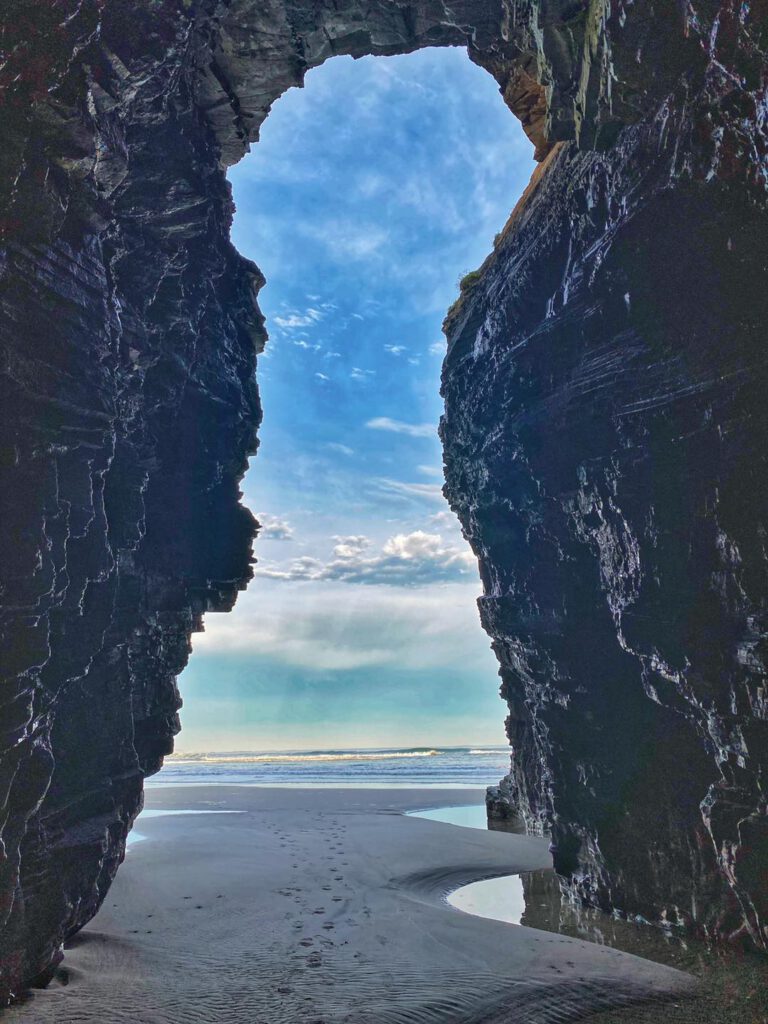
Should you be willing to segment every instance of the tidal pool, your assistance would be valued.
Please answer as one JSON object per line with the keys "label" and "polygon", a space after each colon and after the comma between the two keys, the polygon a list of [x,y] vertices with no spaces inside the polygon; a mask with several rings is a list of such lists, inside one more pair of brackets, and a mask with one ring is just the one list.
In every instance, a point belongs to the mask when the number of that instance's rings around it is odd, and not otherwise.
{"label": "tidal pool", "polygon": [[447,902],[453,907],[463,912],[489,919],[517,925],[522,923],[522,918],[526,911],[525,891],[520,875],[508,875],[478,881],[465,885],[448,894]]}
{"label": "tidal pool", "polygon": [[[244,812],[231,810],[202,810],[180,809],[171,810],[159,809],[146,809],[141,812],[136,821],[159,817],[181,815],[200,815],[223,814],[238,814]],[[147,836],[135,830],[135,828],[128,833],[126,845],[128,848],[146,840]]]}
{"label": "tidal pool", "polygon": [[458,826],[487,830],[488,824],[485,804],[464,805],[441,807],[430,809],[406,812],[407,816],[427,819]]}

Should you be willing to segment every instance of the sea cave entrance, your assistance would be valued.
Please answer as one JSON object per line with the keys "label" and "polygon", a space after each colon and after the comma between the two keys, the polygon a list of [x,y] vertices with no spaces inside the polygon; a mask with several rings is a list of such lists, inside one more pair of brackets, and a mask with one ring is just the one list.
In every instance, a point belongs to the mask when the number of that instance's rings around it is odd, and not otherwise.
{"label": "sea cave entrance", "polygon": [[[439,327],[463,276],[481,263],[531,175],[534,148],[506,106],[493,79],[457,48],[428,48],[406,56],[333,59],[308,73],[304,90],[290,89],[276,104],[253,151],[229,172],[237,208],[232,239],[241,252],[258,263],[268,281],[259,298],[270,337],[257,374],[265,412],[258,455],[244,481],[244,500],[261,521],[255,579],[230,614],[208,616],[180,685],[185,701],[176,758],[168,759],[164,774],[191,752],[345,749],[504,744],[494,658],[473,604],[480,589],[475,560],[442,494],[442,461],[437,425],[441,410],[439,379],[445,344]],[[507,769],[503,757],[482,784]]]}

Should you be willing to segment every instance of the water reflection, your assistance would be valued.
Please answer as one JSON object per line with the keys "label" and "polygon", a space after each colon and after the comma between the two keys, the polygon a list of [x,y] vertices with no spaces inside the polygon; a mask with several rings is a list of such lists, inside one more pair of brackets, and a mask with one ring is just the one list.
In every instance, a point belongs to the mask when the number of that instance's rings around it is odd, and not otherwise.
{"label": "water reflection", "polygon": [[[705,1024],[768,1024],[768,959],[764,954],[740,947],[713,946],[684,932],[626,920],[570,901],[561,891],[558,878],[552,869],[486,879],[455,889],[446,900],[456,909],[482,917],[550,932],[608,946],[697,975],[701,981],[700,993],[680,1005],[665,1003],[661,1012],[665,1020],[689,1024],[693,1021]],[[453,824],[492,828],[494,824],[485,822],[485,806],[434,809],[417,815]],[[658,1010],[654,1009],[643,1021],[659,1020]],[[508,822],[502,822],[503,830],[522,831],[516,823],[508,830]]]}
{"label": "water reflection", "polygon": [[457,909],[473,915],[517,925],[521,924],[526,911],[524,885],[520,874],[482,880],[461,887],[448,894],[447,902]]}
{"label": "water reflection", "polygon": [[525,906],[520,922],[524,926],[554,932],[594,943],[606,945],[649,959],[673,965],[684,956],[688,947],[686,936],[682,931],[662,928],[626,920],[593,908],[572,902],[562,893],[557,875],[551,870],[539,870],[521,875]]}
{"label": "water reflection", "polygon": [[[449,904],[459,910],[478,916],[564,935],[599,944],[611,946],[642,957],[672,965],[688,963],[701,953],[701,944],[690,940],[684,932],[632,922],[570,901],[561,891],[558,876],[550,869],[504,876],[475,882],[454,890],[448,897]],[[410,816],[471,828],[524,833],[524,829],[518,821],[487,821],[485,804],[473,804],[409,812]]]}
{"label": "water reflection", "polygon": [[593,943],[611,946],[644,958],[675,966],[690,963],[701,950],[701,943],[692,942],[683,932],[663,929],[618,918],[598,910],[572,903],[562,894],[557,875],[551,870],[539,870],[483,880],[460,887],[449,894],[447,901],[453,908],[481,917],[569,936]]}
{"label": "water reflection", "polygon": [[487,830],[488,824],[485,805],[479,804],[435,808],[406,812],[406,816],[420,818],[465,827]]}
{"label": "water reflection", "polygon": [[406,816],[422,818],[459,826],[485,830],[512,832],[519,834],[525,834],[525,830],[521,823],[511,820],[497,821],[488,819],[485,804],[465,805],[442,807],[406,812]]}
{"label": "water reflection", "polygon": [[[180,809],[171,810],[161,809],[143,809],[135,821],[146,820],[152,818],[169,816],[184,815],[236,814],[243,813],[239,811],[227,810],[202,810]],[[146,841],[147,836],[136,830],[134,823],[134,828],[129,832],[126,842],[126,847],[134,846],[138,843]]]}

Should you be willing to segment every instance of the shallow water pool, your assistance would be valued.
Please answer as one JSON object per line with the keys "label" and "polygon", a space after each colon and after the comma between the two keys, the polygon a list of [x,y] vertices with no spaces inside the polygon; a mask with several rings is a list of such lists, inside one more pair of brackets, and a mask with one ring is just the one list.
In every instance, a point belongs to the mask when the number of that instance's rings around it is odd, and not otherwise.
{"label": "shallow water pool", "polygon": [[459,826],[487,830],[488,824],[485,804],[477,804],[442,807],[424,810],[406,812],[406,816],[422,818]]}
{"label": "shallow water pool", "polygon": [[[232,810],[202,810],[180,809],[171,810],[161,809],[146,809],[141,812],[135,821],[146,820],[151,818],[180,815],[200,815],[223,814],[238,814],[243,812]],[[149,837],[137,831],[133,828],[128,834],[126,843],[127,847],[132,846],[144,841]]]}
{"label": "shallow water pool", "polygon": [[479,881],[461,887],[448,894],[447,902],[456,909],[473,915],[520,926],[522,917],[526,910],[526,904],[523,883],[520,875],[508,875]]}

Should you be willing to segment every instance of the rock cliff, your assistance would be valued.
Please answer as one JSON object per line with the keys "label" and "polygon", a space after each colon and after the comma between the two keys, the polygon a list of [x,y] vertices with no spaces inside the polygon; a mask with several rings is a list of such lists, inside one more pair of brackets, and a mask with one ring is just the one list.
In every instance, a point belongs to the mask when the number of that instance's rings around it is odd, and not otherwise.
{"label": "rock cliff", "polygon": [[395,54],[433,45],[460,45],[492,75],[535,144],[541,165],[491,256],[449,314],[443,385],[447,492],[482,563],[481,614],[499,657],[515,755],[507,790],[532,828],[552,827],[558,871],[575,894],[602,905],[766,944],[766,652],[766,287],[767,8],[766,3],[450,0],[7,0],[0,18],[0,86],[3,144],[0,154],[0,394],[0,571],[3,692],[0,710],[0,1000],[48,976],[64,940],[94,915],[123,856],[126,833],[141,806],[142,779],[158,769],[178,727],[176,679],[205,609],[228,609],[249,578],[254,519],[240,506],[238,486],[261,418],[253,370],[266,336],[256,300],[262,277],[229,243],[232,204],[223,169],[243,155],[276,97],[333,54]]}

